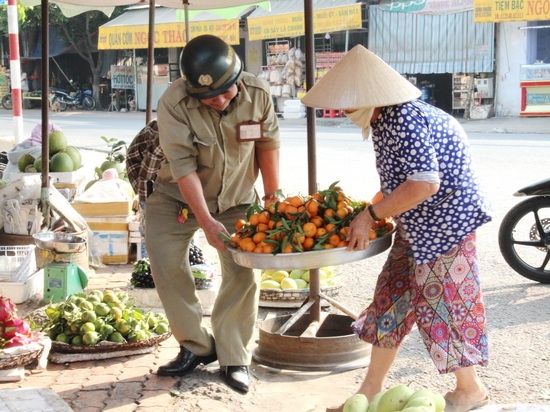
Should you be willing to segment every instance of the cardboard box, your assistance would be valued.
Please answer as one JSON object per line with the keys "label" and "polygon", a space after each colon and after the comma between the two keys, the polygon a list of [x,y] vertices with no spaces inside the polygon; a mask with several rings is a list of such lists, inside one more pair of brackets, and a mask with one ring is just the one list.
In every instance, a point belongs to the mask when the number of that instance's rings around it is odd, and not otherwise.
{"label": "cardboard box", "polygon": [[103,264],[124,264],[128,263],[129,246],[128,231],[93,231],[92,236],[89,240],[89,245],[90,255],[93,261],[94,256],[100,256]]}
{"label": "cardboard box", "polygon": [[31,297],[38,293],[43,291],[44,282],[43,281],[43,270],[39,270],[26,280],[23,282],[0,282],[0,295],[10,298],[16,305],[24,302]]}
{"label": "cardboard box", "polygon": [[129,216],[132,212],[132,200],[124,201],[97,203],[74,202],[70,204],[83,218],[92,217],[101,217],[124,216]]}
{"label": "cardboard box", "polygon": [[89,217],[85,218],[86,221],[89,227],[92,231],[129,231],[129,224],[134,218],[130,215],[123,217]]}

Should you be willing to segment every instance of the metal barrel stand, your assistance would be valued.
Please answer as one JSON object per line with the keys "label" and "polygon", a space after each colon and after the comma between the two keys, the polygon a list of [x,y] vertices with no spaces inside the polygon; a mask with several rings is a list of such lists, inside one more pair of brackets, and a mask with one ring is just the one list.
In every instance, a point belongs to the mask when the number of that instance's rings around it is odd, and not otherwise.
{"label": "metal barrel stand", "polygon": [[[371,349],[371,345],[358,338],[351,329],[351,324],[357,318],[356,314],[335,300],[322,293],[320,289],[319,267],[346,263],[378,255],[388,249],[391,245],[393,232],[370,242],[370,247],[364,251],[350,252],[342,248],[319,252],[306,252],[302,254],[266,255],[243,252],[233,252],[236,262],[243,266],[261,269],[280,269],[284,267],[308,267],[300,259],[309,255],[308,263],[315,268],[310,269],[310,291],[307,301],[293,315],[277,316],[264,320],[260,326],[258,343],[253,352],[253,358],[257,363],[277,368],[308,371],[321,370],[350,370],[368,366]],[[346,314],[344,315],[330,314],[321,310],[322,299]]]}

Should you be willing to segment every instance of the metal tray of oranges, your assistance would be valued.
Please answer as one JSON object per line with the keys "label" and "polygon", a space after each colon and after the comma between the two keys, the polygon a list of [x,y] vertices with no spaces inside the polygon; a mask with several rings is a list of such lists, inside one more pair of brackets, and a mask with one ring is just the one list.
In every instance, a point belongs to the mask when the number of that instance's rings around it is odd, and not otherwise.
{"label": "metal tray of oranges", "polygon": [[270,254],[247,252],[236,249],[228,246],[228,250],[231,252],[236,263],[244,267],[260,269],[285,269],[290,267],[314,269],[323,267],[343,264],[361,260],[377,255],[384,252],[391,246],[393,234],[395,229],[394,227],[392,231],[383,236],[370,241],[370,245],[367,249],[359,251],[349,251],[344,247],[313,251],[289,253]]}

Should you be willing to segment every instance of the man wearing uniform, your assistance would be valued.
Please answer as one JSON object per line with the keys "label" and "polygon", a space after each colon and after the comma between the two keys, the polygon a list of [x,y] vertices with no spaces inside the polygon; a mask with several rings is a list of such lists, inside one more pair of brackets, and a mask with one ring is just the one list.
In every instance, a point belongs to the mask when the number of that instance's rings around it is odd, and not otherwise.
{"label": "man wearing uniform", "polygon": [[[267,83],[254,75],[242,71],[242,63],[231,46],[214,36],[204,35],[192,39],[183,50],[180,60],[181,78],[172,83],[160,99],[157,108],[160,145],[168,162],[158,170],[153,193],[147,200],[146,217],[147,225],[146,242],[155,284],[168,318],[172,332],[181,345],[180,353],[175,359],[158,369],[158,375],[182,376],[199,365],[219,361],[221,373],[228,385],[241,392],[248,392],[251,351],[259,298],[259,286],[252,270],[236,264],[220,235],[233,233],[236,220],[245,218],[247,208],[260,200],[254,186],[260,173],[262,179],[265,204],[273,202],[279,185],[279,126]],[[211,316],[212,331],[203,325],[201,304],[195,291],[194,280],[187,257],[193,234],[201,228],[209,244],[217,250],[220,258],[222,281]]]}

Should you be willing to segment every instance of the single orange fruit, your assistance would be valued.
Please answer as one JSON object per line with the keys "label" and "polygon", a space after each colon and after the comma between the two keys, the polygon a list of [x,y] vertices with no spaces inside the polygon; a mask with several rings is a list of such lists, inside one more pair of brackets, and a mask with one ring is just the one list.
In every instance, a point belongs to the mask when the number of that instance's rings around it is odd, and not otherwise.
{"label": "single orange fruit", "polygon": [[320,227],[318,228],[316,233],[315,238],[318,238],[326,234],[327,232],[326,228]]}
{"label": "single orange fruit", "polygon": [[283,214],[285,213],[288,206],[290,205],[288,201],[280,201],[277,207],[278,212],[282,213]]}
{"label": "single orange fruit", "polygon": [[307,251],[307,250],[311,250],[314,247],[315,243],[315,239],[312,237],[307,237],[302,245],[303,249]]}
{"label": "single orange fruit", "polygon": [[326,228],[327,232],[332,232],[335,228],[337,226],[333,223],[327,223],[325,226],[325,230]]}
{"label": "single orange fruit", "polygon": [[259,223],[257,226],[257,231],[260,232],[265,232],[270,229],[268,223]]}
{"label": "single orange fruit", "polygon": [[301,196],[295,195],[297,196],[292,196],[285,199],[291,205],[297,208],[304,205],[304,200]]}
{"label": "single orange fruit", "polygon": [[319,202],[314,198],[310,198],[310,199],[306,201],[305,205],[307,212],[310,217],[310,218],[317,215],[318,214],[319,206]]}
{"label": "single orange fruit", "polygon": [[254,213],[250,216],[249,221],[249,223],[254,226],[257,226],[260,221],[259,213]]}
{"label": "single orange fruit", "polygon": [[329,208],[324,211],[324,216],[334,217],[335,213],[335,211],[334,210]]}
{"label": "single orange fruit", "polygon": [[236,221],[234,226],[236,230],[236,231],[240,231],[246,224],[246,221],[244,219],[240,219]]}
{"label": "single orange fruit", "polygon": [[377,234],[375,230],[374,229],[370,229],[369,236],[369,240],[373,240],[377,238]]}
{"label": "single orange fruit", "polygon": [[328,239],[328,243],[329,243],[334,246],[336,246],[340,243],[341,239],[340,237],[337,233],[333,233],[335,234],[330,235]]}
{"label": "single orange fruit", "polygon": [[259,222],[267,224],[270,221],[271,217],[269,212],[265,210],[259,212]]}
{"label": "single orange fruit", "polygon": [[262,242],[267,238],[267,234],[264,232],[257,232],[253,237],[253,242],[256,244],[258,244]]}
{"label": "single orange fruit", "polygon": [[256,244],[251,240],[248,242],[241,242],[240,246],[242,250],[248,252],[252,252],[255,250],[256,246]]}
{"label": "single orange fruit", "polygon": [[302,227],[304,233],[306,237],[310,238],[314,237],[317,231],[317,226],[312,222],[306,222]]}
{"label": "single orange fruit", "polygon": [[336,212],[336,215],[342,218],[344,218],[349,215],[349,211],[348,211],[347,207],[343,207],[345,208],[338,208]]}
{"label": "single orange fruit", "polygon": [[310,222],[315,224],[316,227],[320,227],[323,226],[324,222],[323,218],[320,216],[317,215],[310,218]]}

